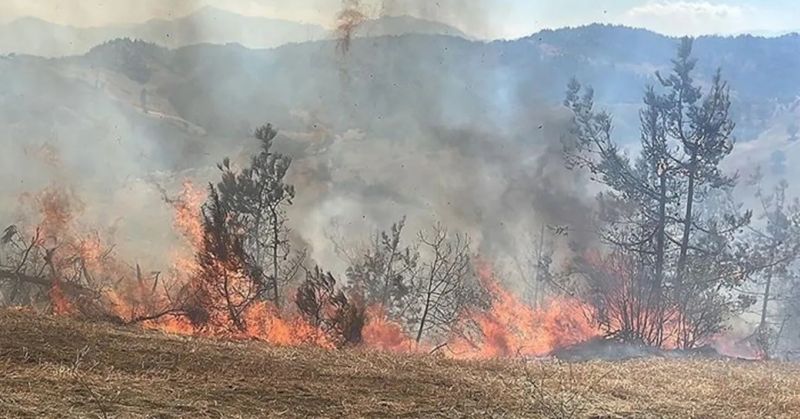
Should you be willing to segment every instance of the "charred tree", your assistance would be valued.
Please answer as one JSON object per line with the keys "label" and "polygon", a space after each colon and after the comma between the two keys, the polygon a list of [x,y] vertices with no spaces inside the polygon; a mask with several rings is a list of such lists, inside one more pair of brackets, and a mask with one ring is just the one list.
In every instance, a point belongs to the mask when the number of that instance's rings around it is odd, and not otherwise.
{"label": "charred tree", "polygon": [[234,170],[229,159],[225,159],[219,166],[222,173],[222,180],[217,186],[222,201],[238,216],[244,230],[244,246],[264,275],[267,285],[264,296],[279,307],[281,298],[280,289],[281,285],[293,279],[301,265],[304,252],[293,252],[289,236],[290,232],[287,224],[286,207],[291,206],[295,195],[295,188],[284,181],[291,164],[291,158],[271,150],[278,132],[269,124],[256,129],[255,136],[261,147],[260,152],[252,158],[249,166],[239,171]]}
{"label": "charred tree", "polygon": [[190,317],[198,326],[203,327],[211,323],[217,326],[227,327],[233,331],[245,331],[247,327],[245,317],[247,311],[261,296],[266,286],[262,278],[261,272],[245,249],[245,239],[240,218],[225,204],[214,186],[209,185],[209,199],[203,209],[203,243],[196,256],[198,267],[193,309],[189,311]]}
{"label": "charred tree", "polygon": [[295,301],[297,308],[307,321],[327,334],[338,346],[357,345],[362,341],[362,330],[366,321],[366,315],[364,307],[355,299],[347,296],[344,291],[336,289],[336,281],[331,273],[323,271],[318,267],[306,272],[306,278],[297,291]]}

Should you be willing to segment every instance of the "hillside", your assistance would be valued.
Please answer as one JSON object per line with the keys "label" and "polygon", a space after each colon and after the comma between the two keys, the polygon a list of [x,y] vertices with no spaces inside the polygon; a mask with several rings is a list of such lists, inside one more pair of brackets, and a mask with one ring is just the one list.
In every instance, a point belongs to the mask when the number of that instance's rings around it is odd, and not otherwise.
{"label": "hillside", "polygon": [[[594,88],[599,103],[613,111],[621,143],[637,139],[638,109],[645,86],[658,82],[654,74],[667,72],[678,40],[639,29],[599,25],[545,32],[515,41],[471,42],[458,37],[431,35],[382,36],[355,40],[347,54],[341,55],[335,40],[288,45],[270,50],[254,50],[237,46],[201,45],[166,51],[158,59],[144,54],[137,65],[147,67],[163,77],[138,81],[153,85],[184,117],[206,127],[229,133],[244,121],[252,124],[266,116],[281,127],[292,122],[290,112],[300,111],[320,114],[335,131],[358,127],[381,135],[409,122],[458,125],[468,121],[500,130],[540,106],[555,106],[561,102],[566,84],[573,77]],[[777,38],[737,37],[702,37],[694,44],[700,82],[707,83],[719,67],[732,88],[739,141],[752,141],[772,126],[777,112],[800,96],[800,54],[800,34]],[[106,44],[103,55],[93,50],[86,57],[56,61],[52,65],[68,62],[91,67],[119,70],[112,50],[126,47],[121,41]],[[360,29],[386,34],[377,24],[417,27],[401,18],[388,18],[364,24]],[[218,107],[239,110],[236,114],[217,112]],[[421,101],[426,107],[411,106]]]}
{"label": "hillside", "polygon": [[[49,57],[58,57],[84,54],[96,45],[119,38],[133,38],[155,43],[164,47],[176,48],[203,43],[214,44],[239,44],[253,49],[271,48],[287,44],[337,38],[334,30],[318,25],[264,17],[246,16],[211,7],[204,7],[190,14],[170,19],[152,19],[138,24],[124,24],[96,27],[78,27],[56,24],[35,18],[21,18],[6,24],[0,24],[0,54],[13,53]],[[420,34],[468,37],[463,32],[446,24],[408,16],[385,16],[366,20],[357,27],[353,34],[354,37],[392,36],[415,33]]]}
{"label": "hillside", "polygon": [[[277,147],[295,160],[291,178],[299,192],[292,219],[314,219],[296,230],[314,246],[314,258],[335,271],[343,267],[328,238],[340,226],[369,225],[340,232],[354,241],[405,216],[419,221],[408,229],[417,229],[436,218],[449,220],[486,244],[480,252],[505,256],[524,248],[519,232],[537,231],[539,226],[525,225],[532,212],[549,223],[585,227],[589,196],[586,180],[563,168],[560,142],[567,131],[566,116],[559,109],[567,82],[573,75],[595,89],[597,102],[613,114],[615,140],[627,147],[639,137],[639,110],[644,87],[655,82],[655,72],[668,70],[677,40],[639,29],[594,25],[585,27],[542,32],[521,40],[484,43],[449,36],[411,35],[355,39],[346,54],[335,41],[306,42],[267,50],[248,49],[240,45],[198,45],[171,49],[144,42],[121,39],[98,45],[85,55],[52,59],[24,56],[0,56],[0,120],[0,175],[16,180],[24,172],[24,181],[0,184],[0,195],[9,202],[49,185],[53,179],[78,187],[82,200],[91,204],[91,223],[113,228],[124,251],[136,250],[130,258],[148,262],[164,253],[149,244],[171,226],[160,192],[152,187],[153,177],[177,181],[187,177],[202,185],[216,178],[215,164],[228,156],[241,163],[255,144],[250,138],[254,128],[269,121],[282,132]],[[706,84],[719,65],[732,90],[736,148],[726,164],[744,179],[758,166],[764,166],[768,181],[800,176],[800,160],[795,133],[800,112],[800,53],[800,35],[770,39],[741,36],[734,38],[703,37],[696,42],[699,81]],[[14,223],[10,208],[0,208],[0,218]],[[162,210],[158,217],[145,216],[144,208]],[[443,189],[428,179],[440,179],[449,186]],[[58,156],[56,165],[42,154]]]}
{"label": "hillside", "polygon": [[[125,40],[110,41],[80,57],[41,61],[40,66],[68,84],[96,85],[106,77],[112,86],[119,75],[132,81],[136,105],[140,88],[148,88],[151,96],[169,104],[181,118],[225,136],[268,119],[284,129],[307,128],[308,123],[297,121],[298,112],[312,115],[336,134],[353,128],[368,131],[373,136],[384,136],[410,124],[428,126],[460,126],[471,124],[525,141],[529,135],[520,124],[543,106],[558,106],[571,76],[594,88],[599,102],[614,113],[619,142],[626,143],[638,138],[638,109],[645,86],[656,82],[655,73],[668,71],[677,40],[639,29],[594,25],[585,27],[542,32],[516,41],[472,42],[457,37],[428,35],[386,36],[356,40],[346,55],[339,54],[336,41],[306,42],[269,50],[247,49],[237,45],[198,45],[169,50],[152,47],[131,48]],[[700,82],[707,82],[720,67],[733,92],[737,137],[742,142],[753,141],[780,122],[800,93],[799,35],[768,39],[746,36],[733,38],[705,37],[698,39],[695,46]],[[435,23],[397,18],[387,18],[362,25],[365,32],[398,33],[380,28],[399,26],[424,30]],[[5,57],[0,63],[6,84],[13,85],[29,79],[26,60]],[[59,94],[47,99],[59,105],[66,99]],[[135,31],[124,36],[137,38]]]}
{"label": "hillside", "polygon": [[795,417],[800,410],[800,369],[797,365],[758,363],[731,363],[695,360],[652,360],[618,363],[595,362],[569,365],[545,361],[456,362],[437,357],[405,356],[354,351],[327,352],[314,349],[271,348],[256,342],[226,342],[183,338],[95,324],[80,323],[63,318],[44,317],[17,310],[3,310],[0,319],[0,416],[27,417],[248,417],[354,417],[488,417],[682,417],[691,416],[712,418]]}

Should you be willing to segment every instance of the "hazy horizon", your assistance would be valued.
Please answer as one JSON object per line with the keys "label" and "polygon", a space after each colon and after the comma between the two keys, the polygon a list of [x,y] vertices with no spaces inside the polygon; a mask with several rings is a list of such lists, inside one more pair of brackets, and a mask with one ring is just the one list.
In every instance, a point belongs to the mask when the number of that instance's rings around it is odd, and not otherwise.
{"label": "hazy horizon", "polygon": [[772,0],[758,3],[752,0],[694,1],[639,0],[607,1],[568,0],[557,5],[536,1],[512,0],[499,7],[492,0],[440,1],[433,3],[421,0],[408,1],[386,0],[301,0],[289,5],[274,1],[246,0],[176,0],[164,1],[146,0],[134,2],[115,0],[99,3],[83,0],[67,2],[52,0],[11,0],[0,4],[0,23],[8,23],[26,17],[30,17],[61,25],[90,28],[142,23],[154,19],[172,20],[192,14],[206,7],[210,7],[244,16],[270,18],[317,25],[329,29],[335,28],[338,14],[345,6],[358,8],[367,18],[405,15],[448,24],[478,39],[516,39],[547,29],[582,26],[594,23],[621,25],[644,29],[670,36],[732,35],[749,34],[764,36],[774,36],[797,31],[800,14],[789,0]]}

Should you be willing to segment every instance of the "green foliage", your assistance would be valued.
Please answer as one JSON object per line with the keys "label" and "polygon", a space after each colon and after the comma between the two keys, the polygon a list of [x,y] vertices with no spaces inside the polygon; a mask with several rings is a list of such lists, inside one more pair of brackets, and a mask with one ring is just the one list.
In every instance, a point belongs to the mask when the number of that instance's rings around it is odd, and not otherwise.
{"label": "green foliage", "polygon": [[721,163],[733,150],[730,90],[717,71],[707,92],[696,84],[692,74],[698,62],[691,57],[692,39],[681,39],[671,73],[665,76],[656,74],[660,86],[646,88],[641,113],[641,153],[634,159],[629,158],[612,139],[611,115],[594,109],[593,92],[574,81],[569,84],[565,104],[574,114],[572,134],[574,138],[565,151],[570,166],[587,169],[594,179],[607,187],[598,195],[598,229],[601,240],[609,246],[616,275],[622,275],[612,285],[602,273],[586,272],[590,289],[607,326],[612,334],[632,337],[657,346],[669,341],[685,349],[697,346],[721,330],[726,320],[742,308],[733,291],[747,281],[757,267],[748,264],[747,243],[740,239],[741,230],[750,223],[751,213],[730,202],[730,192],[737,179],[722,173]]}
{"label": "green foliage", "polygon": [[192,321],[201,328],[211,323],[217,326],[228,326],[238,331],[246,330],[244,315],[248,308],[257,301],[266,286],[261,279],[260,269],[244,248],[245,237],[240,227],[241,223],[240,216],[224,204],[216,188],[212,184],[209,188],[209,198],[203,209],[203,243],[196,256],[199,268],[196,276],[194,297],[191,306],[195,308],[190,311]]}
{"label": "green foliage", "polygon": [[390,230],[376,234],[369,248],[364,251],[359,260],[347,269],[348,287],[353,292],[362,296],[367,304],[378,304],[390,315],[395,318],[403,318],[403,312],[410,307],[413,300],[413,281],[418,265],[419,254],[415,248],[402,245],[401,237],[405,224],[405,218],[392,225]]}
{"label": "green foliage", "polygon": [[264,275],[269,285],[270,297],[278,305],[280,298],[279,286],[293,278],[302,261],[302,255],[295,259],[291,259],[292,252],[286,215],[286,208],[291,205],[295,196],[294,186],[287,184],[285,178],[292,161],[290,157],[272,151],[273,142],[278,132],[269,124],[256,129],[255,136],[261,146],[260,152],[254,156],[248,166],[239,171],[235,170],[227,158],[218,166],[222,173],[222,179],[217,187],[222,201],[229,210],[237,215],[237,219],[241,229],[247,233],[244,237],[244,246]]}

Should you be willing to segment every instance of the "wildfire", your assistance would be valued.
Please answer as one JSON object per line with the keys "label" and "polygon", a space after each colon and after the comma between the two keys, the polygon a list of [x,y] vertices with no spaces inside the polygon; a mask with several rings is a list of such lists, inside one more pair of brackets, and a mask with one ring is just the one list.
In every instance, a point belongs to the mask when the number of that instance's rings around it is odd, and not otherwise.
{"label": "wildfire", "polygon": [[[224,278],[225,286],[234,291],[228,301],[223,301],[221,296],[202,293],[200,300],[207,317],[201,328],[189,318],[169,313],[149,318],[146,313],[158,313],[170,304],[169,298],[162,285],[166,282],[181,284],[192,293],[202,288],[197,281],[199,265],[194,256],[204,243],[204,229],[200,211],[207,195],[185,181],[180,197],[168,201],[174,208],[174,226],[187,242],[187,249],[174,252],[173,273],[168,279],[145,278],[137,265],[134,280],[132,271],[127,271],[111,258],[104,258],[104,247],[98,236],[88,236],[73,242],[79,256],[87,268],[107,275],[114,273],[128,278],[105,290],[103,298],[108,310],[125,321],[139,320],[142,326],[170,333],[258,340],[280,346],[312,345],[330,349],[337,347],[328,335],[293,312],[279,310],[266,301],[259,301],[250,305],[243,304],[247,297],[246,273],[239,266],[215,259],[207,270],[216,278]],[[587,316],[588,308],[579,302],[563,299],[552,300],[546,307],[535,309],[527,306],[500,285],[487,266],[479,269],[482,280],[492,296],[491,306],[484,311],[462,313],[456,333],[448,338],[445,353],[457,358],[485,358],[519,356],[543,356],[560,346],[580,342],[598,334]],[[395,352],[430,351],[430,345],[417,343],[401,325],[389,319],[382,307],[366,308],[367,321],[362,330],[362,345],[372,349]],[[44,216],[44,226],[51,232],[67,231],[71,222],[70,201],[64,196],[49,190],[41,199]],[[74,308],[57,280],[50,291],[54,313],[67,315],[74,314]],[[231,308],[242,307],[238,324],[232,327],[227,316]]]}
{"label": "wildfire", "polygon": [[726,356],[743,359],[756,360],[761,360],[766,358],[766,354],[764,353],[763,349],[758,347],[753,341],[752,337],[748,338],[736,338],[733,336],[725,334],[720,334],[712,339],[710,346],[714,348],[717,352]]}
{"label": "wildfire", "polygon": [[[536,309],[528,306],[507,290],[494,278],[488,266],[483,263],[479,273],[492,298],[491,306],[485,311],[463,313],[457,330],[442,347],[448,348],[445,353],[457,358],[485,358],[523,356],[544,356],[561,346],[577,343],[596,336],[600,333],[590,320],[590,311],[588,305],[569,299],[554,299],[544,307]],[[295,313],[281,312],[266,302],[260,302],[248,308],[242,315],[243,332],[224,327],[224,321],[210,322],[211,326],[198,331],[187,322],[170,317],[159,323],[151,323],[148,325],[168,332],[214,335],[260,340],[279,346],[314,345],[333,349],[334,344],[322,331],[307,323]],[[362,345],[371,349],[395,352],[430,351],[430,345],[418,344],[403,326],[389,319],[380,306],[367,307],[367,321],[362,331]],[[197,193],[190,183],[185,183],[182,198],[175,201],[175,224],[193,248],[201,245],[204,236],[199,211],[205,196]],[[243,279],[241,273],[221,263],[213,264],[218,275],[227,277],[226,283],[235,288]],[[176,266],[190,266],[187,262],[177,261]],[[208,305],[216,305],[213,300]]]}
{"label": "wildfire", "polygon": [[[39,225],[43,233],[42,235],[43,239],[51,239],[65,234],[75,217],[75,213],[81,209],[81,204],[78,200],[66,193],[64,189],[53,186],[45,189],[33,198],[35,207],[39,209],[42,219]],[[23,204],[27,204],[27,201],[31,199],[31,196],[23,195],[21,200]]]}
{"label": "wildfire", "polygon": [[361,24],[366,20],[366,16],[361,10],[361,5],[359,0],[343,0],[342,4],[342,8],[337,17],[337,26],[336,30],[339,38],[338,48],[344,55],[349,51],[354,33]]}
{"label": "wildfire", "polygon": [[70,301],[64,293],[60,281],[54,281],[49,293],[49,297],[51,301],[53,313],[57,315],[70,315],[74,313],[72,305]]}
{"label": "wildfire", "polygon": [[277,309],[264,302],[260,302],[250,309],[246,315],[246,321],[249,326],[244,335],[249,338],[261,340],[277,346],[290,346],[313,345],[329,349],[336,348],[328,337],[318,329],[310,325],[302,319],[295,316],[287,320],[283,318]]}
{"label": "wildfire", "polygon": [[485,264],[479,268],[480,277],[492,296],[492,303],[490,309],[476,313],[466,313],[466,325],[475,325],[475,330],[465,330],[448,345],[455,356],[465,358],[530,357],[542,357],[561,347],[586,341],[601,334],[591,320],[591,310],[589,306],[576,300],[561,298],[554,298],[541,308],[532,308],[508,291],[504,289],[494,277],[489,267]]}
{"label": "wildfire", "polygon": [[[179,199],[169,200],[174,208],[174,227],[185,238],[186,248],[174,253],[173,267],[168,275],[143,273],[138,265],[134,269],[116,260],[97,234],[83,235],[75,233],[74,218],[75,207],[69,196],[51,188],[36,198],[43,215],[40,226],[47,240],[56,240],[61,248],[69,248],[74,257],[63,257],[58,251],[50,262],[56,271],[74,269],[88,281],[95,281],[94,275],[106,279],[101,288],[100,304],[107,313],[122,320],[167,333],[262,341],[277,346],[293,346],[310,345],[328,349],[337,348],[337,342],[322,329],[311,324],[295,311],[277,308],[269,302],[260,299],[248,305],[248,272],[234,261],[212,260],[203,273],[217,279],[224,278],[225,287],[234,291],[224,298],[204,291],[199,279],[201,268],[195,256],[206,240],[201,210],[207,195],[185,181]],[[444,337],[444,342],[417,342],[404,326],[391,320],[380,306],[367,307],[360,345],[370,349],[402,353],[439,351],[453,358],[480,359],[507,357],[545,357],[560,348],[590,340],[604,334],[594,320],[595,312],[589,304],[573,298],[555,297],[540,307],[531,307],[503,287],[488,264],[479,262],[477,267],[480,279],[491,298],[486,308],[466,310],[460,315],[450,335]],[[75,315],[81,308],[60,277],[54,276],[48,293],[53,313],[61,315]],[[189,300],[198,305],[204,321],[198,325],[190,308],[172,309],[174,301],[169,289],[180,290],[179,295],[197,295]],[[230,310],[241,310],[235,324],[230,324]],[[732,351],[730,343],[720,338],[716,346]]]}
{"label": "wildfire", "polygon": [[383,308],[378,306],[368,308],[367,313],[368,322],[365,326],[363,332],[363,342],[367,347],[379,350],[402,353],[423,349],[417,346],[415,340],[408,335],[400,325],[388,319]]}
{"label": "wildfire", "polygon": [[203,191],[197,189],[190,181],[184,181],[182,191],[178,199],[170,200],[175,212],[174,223],[176,228],[187,240],[193,249],[199,248],[203,240],[203,228],[200,216],[201,207],[205,201],[207,194]]}

